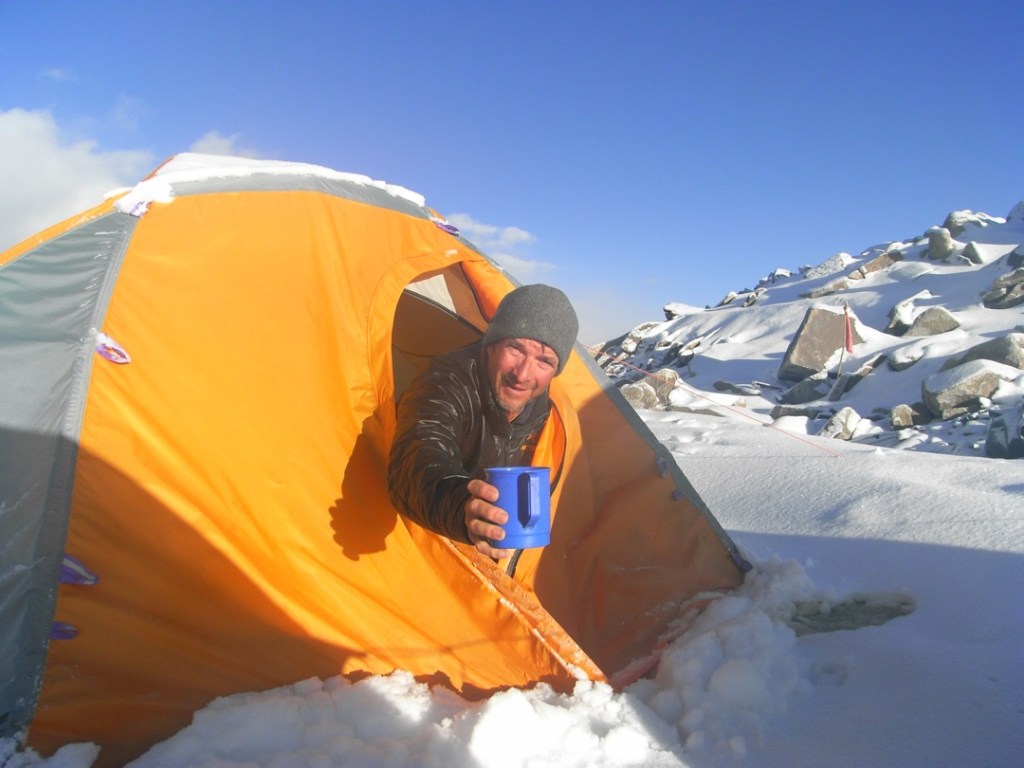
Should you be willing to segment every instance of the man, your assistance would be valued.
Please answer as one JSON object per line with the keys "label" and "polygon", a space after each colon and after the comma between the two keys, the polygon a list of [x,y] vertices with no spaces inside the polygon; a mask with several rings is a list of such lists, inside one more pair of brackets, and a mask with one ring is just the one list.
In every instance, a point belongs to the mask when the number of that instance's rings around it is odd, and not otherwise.
{"label": "man", "polygon": [[558,289],[538,284],[518,287],[503,298],[481,342],[437,358],[413,383],[399,402],[396,438],[391,450],[388,473],[390,495],[398,510],[409,519],[444,536],[474,545],[480,552],[498,561],[511,552],[491,545],[505,536],[500,526],[508,515],[495,504],[499,492],[483,479],[486,466],[528,466],[549,413],[548,385],[563,370],[578,333],[578,319],[566,295]]}

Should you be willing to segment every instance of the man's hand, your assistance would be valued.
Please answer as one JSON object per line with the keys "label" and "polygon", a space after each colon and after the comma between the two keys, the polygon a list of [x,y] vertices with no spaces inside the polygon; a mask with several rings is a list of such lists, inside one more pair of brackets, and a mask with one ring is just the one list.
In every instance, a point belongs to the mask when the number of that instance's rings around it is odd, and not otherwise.
{"label": "man's hand", "polygon": [[495,560],[501,560],[511,555],[511,550],[498,548],[491,545],[492,540],[496,542],[505,537],[504,530],[499,526],[507,521],[508,517],[506,512],[492,503],[498,500],[498,489],[480,479],[473,479],[468,483],[467,488],[471,495],[464,506],[466,527],[470,540],[481,553]]}

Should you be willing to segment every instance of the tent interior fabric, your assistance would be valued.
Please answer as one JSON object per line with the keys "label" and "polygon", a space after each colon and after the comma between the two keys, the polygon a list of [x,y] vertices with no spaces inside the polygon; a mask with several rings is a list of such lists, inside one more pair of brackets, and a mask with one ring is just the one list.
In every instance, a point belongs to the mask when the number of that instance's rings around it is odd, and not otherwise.
{"label": "tent interior fabric", "polygon": [[17,737],[44,754],[70,742],[100,743],[102,764],[120,765],[186,726],[193,713],[218,696],[273,687],[316,676],[385,674],[399,668],[470,697],[543,681],[566,691],[580,678],[621,682],[642,673],[700,599],[741,583],[743,560],[678,467],[580,347],[552,386],[553,414],[540,456],[556,468],[551,545],[521,552],[512,575],[475,551],[406,522],[390,504],[385,483],[388,450],[394,433],[396,397],[433,356],[478,339],[501,298],[517,284],[408,190],[316,166],[185,154],[176,156],[135,187],[0,254],[0,737]]}

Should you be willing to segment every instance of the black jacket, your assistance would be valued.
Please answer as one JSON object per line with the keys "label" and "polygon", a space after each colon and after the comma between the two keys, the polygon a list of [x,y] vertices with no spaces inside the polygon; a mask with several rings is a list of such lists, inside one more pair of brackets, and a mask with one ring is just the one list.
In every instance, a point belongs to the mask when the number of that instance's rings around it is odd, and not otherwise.
{"label": "black jacket", "polygon": [[472,477],[484,478],[486,466],[529,465],[540,432],[548,417],[550,403],[546,393],[530,402],[512,423],[495,400],[487,378],[484,352],[479,343],[434,359],[429,368],[414,380],[398,405],[396,436],[390,454],[387,480],[392,501],[401,513],[418,524],[452,539],[468,543],[463,506],[469,497],[466,485]]}

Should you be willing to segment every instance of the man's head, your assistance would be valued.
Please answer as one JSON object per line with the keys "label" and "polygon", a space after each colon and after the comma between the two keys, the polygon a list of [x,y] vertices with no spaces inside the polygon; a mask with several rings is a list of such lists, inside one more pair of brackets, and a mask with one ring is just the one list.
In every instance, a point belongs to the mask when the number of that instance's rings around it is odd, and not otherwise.
{"label": "man's head", "polygon": [[558,289],[539,284],[519,287],[504,297],[483,339],[486,351],[488,379],[499,405],[514,419],[527,403],[544,392],[552,379],[563,369],[572,348],[578,329],[577,317],[566,296]]}
{"label": "man's head", "polygon": [[562,371],[572,350],[578,331],[578,318],[566,295],[556,288],[542,284],[519,286],[506,295],[500,303],[494,317],[483,338],[484,347],[502,340],[515,338],[532,339],[550,348],[557,357],[556,375]]}

